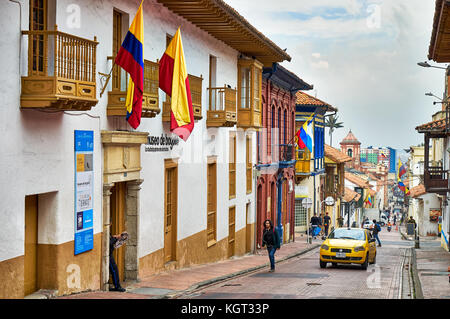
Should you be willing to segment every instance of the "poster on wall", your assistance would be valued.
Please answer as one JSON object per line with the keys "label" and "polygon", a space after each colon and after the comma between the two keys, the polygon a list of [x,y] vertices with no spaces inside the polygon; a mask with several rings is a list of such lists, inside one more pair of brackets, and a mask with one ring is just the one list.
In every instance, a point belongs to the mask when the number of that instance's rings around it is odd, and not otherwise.
{"label": "poster on wall", "polygon": [[94,177],[93,164],[93,131],[86,131],[74,130],[74,137],[75,165],[75,223],[74,254],[76,255],[93,249],[93,194],[94,186],[93,182]]}
{"label": "poster on wall", "polygon": [[441,210],[439,209],[430,209],[429,213],[430,215],[430,221],[433,222],[438,222],[439,216],[441,216]]}

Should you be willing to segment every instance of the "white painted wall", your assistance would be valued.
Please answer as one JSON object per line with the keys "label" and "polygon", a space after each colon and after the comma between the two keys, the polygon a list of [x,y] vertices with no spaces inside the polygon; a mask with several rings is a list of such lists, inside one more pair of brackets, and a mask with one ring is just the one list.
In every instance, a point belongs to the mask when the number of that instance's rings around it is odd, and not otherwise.
{"label": "white painted wall", "polygon": [[[100,98],[100,82],[97,76],[97,97],[100,101],[89,113],[92,117],[76,112],[50,114],[31,110],[20,111],[20,75],[26,75],[27,65],[27,37],[21,37],[19,25],[19,6],[8,1],[0,3],[0,26],[5,33],[0,39],[1,55],[7,58],[0,59],[0,83],[3,89],[2,115],[0,119],[0,165],[3,175],[0,181],[0,261],[23,255],[24,251],[24,199],[27,194],[47,194],[40,196],[39,242],[51,244],[59,244],[74,240],[74,130],[94,130],[94,233],[102,232],[102,148],[100,136],[100,130],[131,129],[123,118],[106,117],[107,92]],[[206,129],[208,101],[207,92],[210,53],[217,57],[217,85],[229,84],[234,89],[237,85],[237,64],[238,52],[152,0],[146,0],[144,4],[145,34],[144,58],[153,61],[161,58],[165,50],[166,33],[173,35],[177,28],[181,27],[187,70],[190,74],[203,77],[202,105],[203,119],[195,122],[195,128],[187,143],[180,141],[174,152],[158,153],[146,153],[143,145],[141,152],[143,182],[140,195],[140,219],[139,258],[163,248],[164,188],[164,158],[179,157],[178,178],[178,241],[206,229],[206,158],[210,155],[218,155],[217,222],[217,240],[228,237],[228,208],[236,204],[236,232],[245,227],[245,204],[250,201],[254,211],[254,184],[252,194],[246,194],[245,173],[246,143],[244,133],[238,133],[237,144],[237,197],[232,200],[228,200],[228,137],[230,128]],[[112,20],[114,7],[128,14],[130,24],[140,2],[135,0],[92,1],[88,0],[58,0],[56,6],[58,30],[92,40],[97,35],[97,72],[109,73],[112,63],[105,58],[112,55]],[[138,129],[155,136],[171,135],[168,124],[163,124],[160,113],[156,118],[143,118]],[[71,28],[73,11],[67,11],[71,4],[79,5],[81,12],[80,28]],[[28,30],[28,1],[22,1],[22,30]],[[256,133],[247,133],[253,136],[253,163],[256,162]],[[160,90],[160,110],[165,95]],[[22,56],[18,57],[20,42],[22,46]],[[250,214],[251,222],[255,222],[254,214]],[[209,142],[214,135],[215,143]]]}

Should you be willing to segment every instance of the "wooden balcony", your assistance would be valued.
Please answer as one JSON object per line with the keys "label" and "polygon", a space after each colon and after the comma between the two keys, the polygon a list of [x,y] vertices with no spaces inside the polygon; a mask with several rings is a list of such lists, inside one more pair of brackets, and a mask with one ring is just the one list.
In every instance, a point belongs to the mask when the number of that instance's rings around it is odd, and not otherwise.
{"label": "wooden balcony", "polygon": [[93,41],[81,38],[73,35],[58,31],[56,25],[54,30],[22,31],[23,34],[28,36],[28,75],[21,78],[21,109],[33,108],[63,110],[89,110],[97,104],[96,93],[96,48],[98,44],[95,36]]}
{"label": "wooden balcony", "polygon": [[279,166],[284,168],[294,166],[295,162],[295,155],[294,150],[295,152],[295,146],[292,144],[283,144],[279,145],[279,155],[278,153],[279,161]]}
{"label": "wooden balcony", "polygon": [[446,195],[449,188],[448,185],[448,172],[441,167],[435,167],[431,167],[425,168],[424,173],[424,184],[425,188],[428,193],[434,193],[444,195]]}
{"label": "wooden balcony", "polygon": [[236,90],[226,87],[222,87],[220,88],[208,88],[209,92],[209,109],[207,112],[207,127],[232,127],[237,124],[236,103]]}
{"label": "wooden balcony", "polygon": [[[144,88],[141,118],[151,118],[160,113],[159,102],[159,64],[148,60],[144,60]],[[122,91],[118,88],[108,91],[108,95],[107,116],[126,116],[126,108],[125,104],[127,92],[126,87]],[[121,68],[117,64],[114,68]],[[125,76],[123,72],[121,76]]]}
{"label": "wooden balcony", "polygon": [[[203,118],[202,115],[202,83],[203,79],[202,76],[198,77],[190,74],[188,74],[191,96],[192,103],[194,116],[194,120],[199,120]],[[162,121],[165,122],[170,122],[170,118],[171,104],[170,97],[166,96],[166,101],[163,102],[163,106]]]}
{"label": "wooden balcony", "polygon": [[238,108],[237,106],[238,118],[237,127],[248,129],[257,129],[262,127],[261,107],[262,107],[261,101],[262,79],[262,69],[263,65],[258,61],[253,59],[243,59],[238,60]]}
{"label": "wooden balcony", "polygon": [[310,170],[311,168],[311,155],[309,151],[305,150],[301,150],[296,152],[296,166],[295,164],[296,170],[296,175],[300,175],[309,176],[311,172]]}

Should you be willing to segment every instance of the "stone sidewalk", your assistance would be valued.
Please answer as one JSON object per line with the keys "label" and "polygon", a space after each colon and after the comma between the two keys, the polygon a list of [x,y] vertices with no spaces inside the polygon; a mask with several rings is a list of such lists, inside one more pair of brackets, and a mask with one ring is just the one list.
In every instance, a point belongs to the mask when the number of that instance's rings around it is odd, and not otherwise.
{"label": "stone sidewalk", "polygon": [[[138,282],[123,283],[124,288],[128,291],[124,293],[117,292],[95,291],[85,292],[56,298],[58,299],[150,299],[173,298],[184,293],[190,292],[198,288],[217,282],[238,276],[265,268],[269,269],[269,262],[267,252],[264,248],[256,251],[256,254],[249,254],[213,263],[192,266],[187,268],[172,270],[153,275],[147,278],[143,278]],[[295,242],[284,244],[276,253],[275,258],[277,263],[297,256],[303,254],[320,246],[322,240],[316,239],[309,245],[306,240],[306,235],[296,234]]]}
{"label": "stone sidewalk", "polygon": [[[419,280],[420,282],[421,297],[425,299],[450,299],[450,253],[441,247],[441,241],[440,237],[425,237],[419,236],[419,248],[415,248],[415,262]],[[406,233],[406,228],[401,225],[400,230],[402,237],[406,240],[415,241],[414,236],[408,236]]]}

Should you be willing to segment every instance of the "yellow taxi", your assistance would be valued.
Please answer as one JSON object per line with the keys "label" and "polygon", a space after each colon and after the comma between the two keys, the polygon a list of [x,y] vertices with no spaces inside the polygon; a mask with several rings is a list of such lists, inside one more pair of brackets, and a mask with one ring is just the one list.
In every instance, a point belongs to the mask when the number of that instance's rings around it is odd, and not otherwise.
{"label": "yellow taxi", "polygon": [[371,234],[370,230],[361,228],[337,228],[330,233],[330,234],[320,247],[320,267],[325,268],[330,261],[334,267],[339,263],[348,264],[360,264],[363,270],[367,269],[369,263],[374,265],[376,262],[376,248],[375,239]]}

